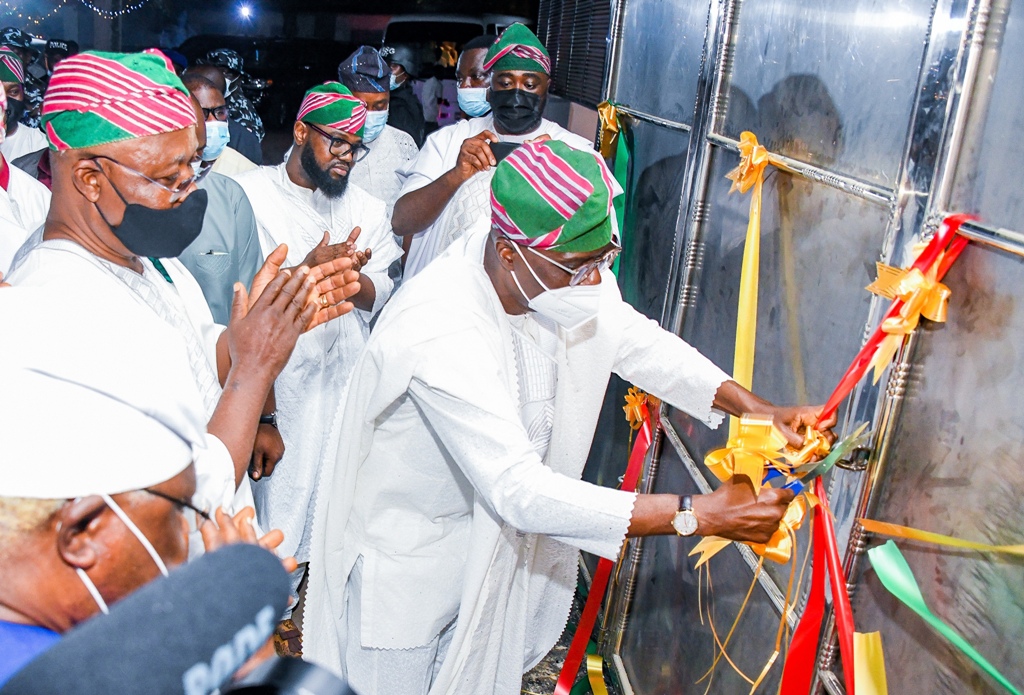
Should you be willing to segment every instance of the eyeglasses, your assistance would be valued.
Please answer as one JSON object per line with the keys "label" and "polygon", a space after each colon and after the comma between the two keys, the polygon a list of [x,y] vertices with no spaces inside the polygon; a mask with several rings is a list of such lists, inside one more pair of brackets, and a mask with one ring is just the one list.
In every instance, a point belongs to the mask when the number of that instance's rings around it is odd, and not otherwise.
{"label": "eyeglasses", "polygon": [[351,153],[353,162],[360,162],[370,151],[368,147],[362,143],[353,145],[343,138],[335,137],[312,123],[305,124],[329,141],[329,150],[331,154],[342,159]]}
{"label": "eyeglasses", "polygon": [[218,121],[227,121],[229,116],[229,110],[227,105],[223,105],[212,109],[202,108],[204,120],[209,120],[211,115]]}
{"label": "eyeglasses", "polygon": [[195,174],[181,181],[175,188],[171,188],[128,166],[117,161],[109,157],[101,155],[97,155],[91,158],[95,161],[101,159],[109,161],[157,186],[171,194],[170,202],[175,202],[179,200],[187,194],[192,186],[199,178]]}
{"label": "eyeglasses", "polygon": [[195,506],[188,501],[167,494],[154,489],[146,488],[143,490],[152,495],[165,500],[183,509],[187,508],[193,511],[206,521],[211,521],[212,519],[209,513]]}
{"label": "eyeglasses", "polygon": [[609,250],[601,256],[585,263],[577,268],[570,268],[542,254],[530,246],[525,246],[530,252],[571,275],[569,286],[573,287],[579,285],[596,270],[601,271],[610,267],[621,252],[621,247],[616,246]]}

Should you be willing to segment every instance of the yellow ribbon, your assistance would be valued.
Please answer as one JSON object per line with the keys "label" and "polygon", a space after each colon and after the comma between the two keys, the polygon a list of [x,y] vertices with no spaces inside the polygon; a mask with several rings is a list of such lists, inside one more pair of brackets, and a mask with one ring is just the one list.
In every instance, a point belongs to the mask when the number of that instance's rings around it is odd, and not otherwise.
{"label": "yellow ribbon", "polygon": [[895,524],[862,518],[858,520],[862,527],[867,531],[881,535],[919,541],[938,545],[968,549],[983,552],[989,552],[1024,556],[1024,545],[993,545],[974,542]]}
{"label": "yellow ribbon", "polygon": [[601,656],[594,654],[589,654],[586,661],[588,678],[593,695],[608,695],[603,673],[603,660]]}
{"label": "yellow ribbon", "polygon": [[[740,164],[726,175],[733,183],[729,192],[738,191],[744,193],[753,188],[741,270],[738,305],[733,374],[733,380],[748,390],[752,387],[756,333],[758,290],[759,282],[759,251],[763,180],[765,167],[776,162],[770,152],[758,143],[756,136],[751,131],[744,131],[741,135],[739,146]],[[737,418],[730,418],[730,437],[738,426]]]}
{"label": "yellow ribbon", "polygon": [[880,632],[864,633],[853,632],[855,695],[887,695],[887,685],[881,636]]}
{"label": "yellow ribbon", "polygon": [[[804,445],[799,449],[788,448],[786,439],[770,419],[756,416],[743,416],[725,447],[711,452],[705,457],[705,464],[714,475],[723,482],[737,475],[744,475],[751,481],[756,493],[760,492],[766,469],[774,468],[789,476],[794,469],[829,453],[830,445],[822,433],[813,428],[808,428]],[[812,495],[805,493],[796,497],[787,509],[779,528],[767,544],[748,544],[759,555],[780,563],[788,562],[793,552],[793,533],[802,526],[809,504],[812,508],[818,501]],[[731,542],[718,537],[710,536],[702,539],[688,555],[701,555],[696,564],[698,568]]]}
{"label": "yellow ribbon", "polygon": [[610,102],[606,101],[598,105],[597,109],[600,121],[600,152],[603,158],[609,159],[615,154],[615,142],[620,132],[619,120],[616,106]]}
{"label": "yellow ribbon", "polygon": [[890,299],[901,299],[904,303],[899,314],[883,321],[881,329],[887,334],[871,361],[875,384],[892,360],[906,336],[916,329],[922,316],[936,322],[946,322],[951,289],[936,280],[937,268],[942,259],[941,255],[926,273],[914,268],[904,270],[880,263],[877,264],[878,278],[865,289],[875,294]]}

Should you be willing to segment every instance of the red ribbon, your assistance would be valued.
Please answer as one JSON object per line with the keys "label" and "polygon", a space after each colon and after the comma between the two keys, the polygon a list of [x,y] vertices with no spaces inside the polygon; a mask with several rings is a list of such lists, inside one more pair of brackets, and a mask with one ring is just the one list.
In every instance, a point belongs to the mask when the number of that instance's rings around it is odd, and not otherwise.
{"label": "red ribbon", "polygon": [[[923,272],[927,272],[945,251],[937,271],[936,279],[941,280],[966,245],[968,240],[956,234],[962,223],[973,217],[965,214],[958,214],[947,217],[938,231],[911,266]],[[904,303],[902,299],[896,299],[872,335],[856,356],[827,402],[818,422],[826,420],[836,412],[839,406],[865,374],[879,346],[887,335],[881,328],[886,320],[898,315]]]}
{"label": "red ribbon", "polygon": [[[615,562],[607,559],[601,558],[595,571],[581,617],[554,690],[554,695],[569,695],[585,655],[601,604],[603,600]],[[652,442],[653,419],[646,404],[641,409],[643,416],[643,422],[633,445],[620,489],[631,492],[636,490],[643,462]]]}
{"label": "red ribbon", "polygon": [[[815,492],[820,502],[815,508],[814,545],[814,560],[811,589],[805,609],[791,641],[780,690],[780,695],[806,695],[814,675],[818,643],[824,611],[824,574],[828,571],[833,597],[833,607],[847,693],[854,694],[853,617],[834,528],[823,483],[820,478],[815,481]],[[941,281],[969,241],[957,233],[962,223],[973,218],[969,215],[958,214],[947,217],[940,228],[911,266],[925,273],[937,262],[936,279]],[[855,357],[826,403],[818,420],[819,424],[831,417],[867,371],[878,348],[887,335],[881,328],[887,319],[898,316],[904,301],[896,298],[872,335]]]}
{"label": "red ribbon", "polygon": [[824,585],[826,572],[824,527],[821,522],[822,510],[820,504],[814,506],[812,581],[807,603],[791,640],[781,682],[780,695],[805,695],[810,692],[825,606],[824,595]]}

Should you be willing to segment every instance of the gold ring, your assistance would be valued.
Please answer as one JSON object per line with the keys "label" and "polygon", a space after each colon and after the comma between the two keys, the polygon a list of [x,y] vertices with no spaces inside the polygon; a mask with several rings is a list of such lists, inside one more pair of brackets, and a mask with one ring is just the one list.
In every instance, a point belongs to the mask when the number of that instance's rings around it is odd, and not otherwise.
{"label": "gold ring", "polygon": [[320,303],[322,307],[326,308],[328,305],[328,299],[326,295],[322,295],[320,298]]}

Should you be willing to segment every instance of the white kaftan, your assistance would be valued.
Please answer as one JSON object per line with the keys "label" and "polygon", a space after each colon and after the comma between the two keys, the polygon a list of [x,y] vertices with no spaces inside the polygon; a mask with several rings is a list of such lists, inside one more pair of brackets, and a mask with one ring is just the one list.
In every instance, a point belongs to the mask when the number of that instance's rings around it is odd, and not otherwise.
{"label": "white kaftan", "polygon": [[366,144],[370,151],[365,158],[354,165],[349,172],[350,183],[358,186],[375,197],[385,201],[388,217],[390,221],[402,184],[397,170],[406,166],[415,159],[419,151],[412,137],[406,133],[391,126],[386,125],[380,136],[375,140]]}
{"label": "white kaftan", "polygon": [[[16,167],[11,166],[9,160],[7,164],[10,174],[7,191],[0,188],[0,273],[6,274],[17,251],[30,235],[44,223],[49,209],[51,194],[47,188],[32,177]],[[26,127],[20,125],[19,130]]]}
{"label": "white kaftan", "polygon": [[0,146],[0,151],[9,163],[22,156],[48,147],[48,142],[43,132],[38,129],[27,126],[20,122],[14,134],[7,134]]}
{"label": "white kaftan", "polygon": [[[414,236],[405,265],[404,278],[410,279],[447,248],[449,244],[477,224],[480,219],[490,219],[489,186],[494,169],[478,173],[461,186],[434,223]],[[463,141],[487,130],[496,133],[492,113],[481,117],[458,122],[440,129],[429,135],[414,162],[398,171],[403,180],[400,196],[419,189],[435,181],[455,166]],[[522,135],[500,135],[501,141],[520,143],[546,134],[577,149],[593,149],[593,143],[565,129],[553,122],[544,119],[536,130]]]}
{"label": "white kaftan", "polygon": [[[97,304],[96,311],[113,310],[115,306],[133,306],[150,316],[154,314],[175,330],[184,340],[198,391],[206,409],[207,418],[212,417],[221,394],[216,365],[216,343],[224,327],[215,324],[198,283],[176,259],[164,259],[159,261],[171,280],[165,279],[150,259],[143,259],[143,275],[100,259],[70,240],[43,240],[38,232],[29,241],[16,260],[9,279],[12,285],[27,286],[89,287],[101,294],[109,294],[111,301]],[[247,477],[236,490],[234,466],[229,452],[217,437],[211,435],[206,438],[207,449],[196,453],[197,490],[194,501],[197,506],[211,508],[222,506],[231,513],[254,504]],[[132,322],[132,316],[125,311],[124,321]]]}
{"label": "white kaftan", "polygon": [[[483,248],[490,238],[485,229],[454,242],[447,253],[405,286],[383,313],[352,376],[331,447],[334,457],[325,463],[317,497],[304,622],[304,657],[340,670],[339,650],[348,638],[345,617],[346,582],[354,563],[361,558],[360,634],[361,646],[397,650],[428,644],[457,617],[452,644],[430,694],[507,695],[519,692],[521,675],[545,655],[564,628],[576,582],[578,549],[615,559],[628,527],[635,495],[579,481],[612,371],[714,427],[723,417],[711,409],[715,393],[728,376],[697,351],[623,303],[611,273],[603,275],[600,313],[595,319],[568,333],[534,317],[509,321],[482,266]],[[512,330],[531,343],[522,355]],[[545,413],[554,377],[553,412]],[[542,362],[549,357],[556,363],[553,375]]]}
{"label": "white kaftan", "polygon": [[401,250],[395,241],[383,202],[350,183],[342,197],[333,200],[291,182],[284,164],[271,167],[262,167],[235,177],[247,194],[255,213],[262,249],[266,257],[282,242],[288,246],[287,265],[300,265],[308,252],[321,241],[324,231],[330,231],[332,244],[346,240],[355,226],[362,228],[356,242],[359,249],[372,248],[372,259],[361,271],[376,287],[376,300],[370,312],[357,309],[301,336],[289,361],[276,382],[277,420],[287,451],[272,475],[253,484],[258,516],[263,527],[282,529],[285,539],[279,551],[302,562],[308,560],[309,530],[312,520],[312,499],[324,446],[328,438],[339,399],[353,367],[369,336],[369,323],[391,295],[395,283],[388,277],[389,266],[401,256]]}

